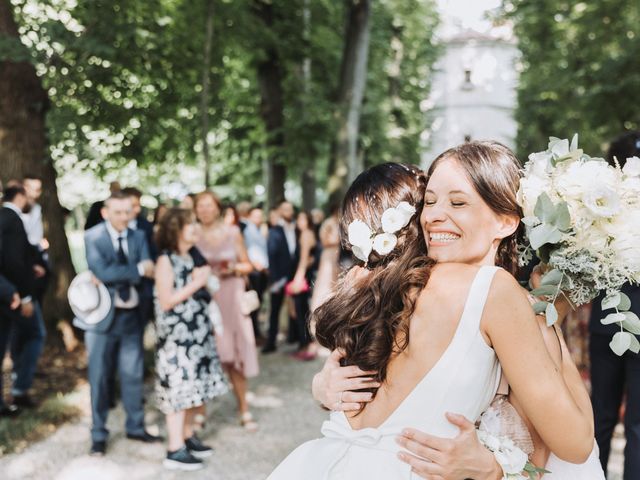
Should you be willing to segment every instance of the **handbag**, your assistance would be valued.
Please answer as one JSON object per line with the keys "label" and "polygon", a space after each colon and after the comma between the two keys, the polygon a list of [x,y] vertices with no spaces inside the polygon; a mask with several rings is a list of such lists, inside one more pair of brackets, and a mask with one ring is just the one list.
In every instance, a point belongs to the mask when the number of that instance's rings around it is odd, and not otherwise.
{"label": "handbag", "polygon": [[292,296],[308,292],[310,291],[310,287],[308,281],[305,279],[303,279],[302,286],[299,290],[294,290],[294,282],[292,281],[288,282],[285,286],[285,294],[289,296]]}
{"label": "handbag", "polygon": [[256,291],[254,290],[249,290],[242,293],[240,301],[240,309],[242,314],[246,316],[250,315],[251,313],[260,308],[260,301]]}

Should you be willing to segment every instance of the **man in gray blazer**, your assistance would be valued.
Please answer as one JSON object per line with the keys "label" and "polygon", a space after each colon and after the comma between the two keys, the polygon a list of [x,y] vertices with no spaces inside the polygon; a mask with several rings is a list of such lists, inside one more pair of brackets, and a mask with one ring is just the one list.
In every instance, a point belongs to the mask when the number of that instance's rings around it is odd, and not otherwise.
{"label": "man in gray blazer", "polygon": [[143,394],[143,346],[142,342],[143,324],[139,308],[141,278],[153,278],[154,265],[150,258],[146,239],[143,232],[131,230],[127,226],[131,213],[131,200],[122,194],[114,193],[105,202],[102,212],[105,221],[85,231],[85,246],[88,267],[95,277],[108,288],[112,302],[111,309],[103,320],[90,326],[77,317],[73,323],[86,331],[85,339],[88,355],[88,371],[91,394],[92,418],[92,454],[101,455],[105,454],[108,434],[106,423],[109,407],[109,381],[116,367],[120,378],[122,401],[127,415],[126,430],[128,438],[145,442],[161,441],[161,438],[149,434],[144,427]]}

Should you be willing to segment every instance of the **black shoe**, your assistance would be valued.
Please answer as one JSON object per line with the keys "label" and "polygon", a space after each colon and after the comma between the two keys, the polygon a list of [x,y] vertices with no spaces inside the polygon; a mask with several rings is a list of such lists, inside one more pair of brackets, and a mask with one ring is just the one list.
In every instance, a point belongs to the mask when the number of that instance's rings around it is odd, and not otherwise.
{"label": "black shoe", "polygon": [[277,346],[267,345],[263,347],[261,351],[264,354],[268,354],[276,352],[277,348],[275,347]]}
{"label": "black shoe", "polygon": [[93,441],[91,446],[90,453],[91,456],[104,456],[106,452],[106,441]]}
{"label": "black shoe", "polygon": [[186,446],[183,447],[173,452],[168,452],[163,462],[163,466],[168,469],[173,470],[193,471],[203,468],[202,460],[198,459],[188,450]]}
{"label": "black shoe", "polygon": [[202,459],[211,456],[213,453],[213,448],[203,444],[199,438],[195,434],[190,438],[185,440],[185,445],[191,454],[198,459]]}
{"label": "black shoe", "polygon": [[14,417],[20,414],[21,410],[15,405],[3,405],[1,406],[0,407],[0,417]]}
{"label": "black shoe", "polygon": [[36,402],[35,402],[26,394],[22,395],[14,395],[13,398],[13,404],[19,407],[28,408],[36,408],[37,406]]}
{"label": "black shoe", "polygon": [[163,438],[160,436],[155,436],[145,431],[141,434],[131,434],[127,433],[127,438],[131,440],[140,441],[146,443],[151,443],[162,442]]}

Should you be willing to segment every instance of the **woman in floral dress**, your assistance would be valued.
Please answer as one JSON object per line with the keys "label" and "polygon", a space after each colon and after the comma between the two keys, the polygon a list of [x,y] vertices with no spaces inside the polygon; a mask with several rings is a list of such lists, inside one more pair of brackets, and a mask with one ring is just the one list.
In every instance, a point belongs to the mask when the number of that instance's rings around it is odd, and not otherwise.
{"label": "woman in floral dress", "polygon": [[198,231],[191,212],[181,209],[171,209],[162,217],[157,234],[157,241],[161,254],[158,258],[155,277],[156,287],[156,329],[157,335],[156,368],[157,373],[156,390],[159,408],[166,416],[168,435],[168,452],[163,464],[169,469],[194,470],[202,467],[202,459],[212,453],[211,448],[201,443],[194,433],[195,410],[209,400],[226,392],[228,389],[218,356],[208,313],[208,301],[199,293],[206,285],[212,270],[208,266],[196,267],[189,251],[198,239]]}

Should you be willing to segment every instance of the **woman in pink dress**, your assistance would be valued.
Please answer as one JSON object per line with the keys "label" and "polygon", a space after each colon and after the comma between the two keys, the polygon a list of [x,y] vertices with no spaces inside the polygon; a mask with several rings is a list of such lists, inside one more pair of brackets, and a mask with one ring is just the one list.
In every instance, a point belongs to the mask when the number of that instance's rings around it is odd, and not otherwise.
{"label": "woman in pink dress", "polygon": [[246,277],[253,269],[248,257],[241,232],[237,226],[225,224],[221,215],[221,204],[213,192],[205,191],[196,196],[195,207],[196,216],[202,227],[202,236],[197,246],[210,264],[214,274],[220,278],[220,289],[214,296],[222,315],[223,335],[216,334],[218,353],[224,368],[232,384],[237,401],[241,424],[249,431],[255,431],[258,427],[250,412],[246,398],[247,386],[247,378],[256,377],[259,371],[255,338],[250,317],[241,313],[241,301],[246,288]]}

